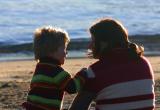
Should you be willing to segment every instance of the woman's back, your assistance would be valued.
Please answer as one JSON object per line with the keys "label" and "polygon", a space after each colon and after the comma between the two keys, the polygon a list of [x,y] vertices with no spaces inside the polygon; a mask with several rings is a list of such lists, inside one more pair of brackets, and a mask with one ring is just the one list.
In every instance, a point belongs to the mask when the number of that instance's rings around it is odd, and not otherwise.
{"label": "woman's back", "polygon": [[96,94],[96,106],[97,110],[118,110],[139,109],[143,109],[148,110],[146,109],[152,110],[150,109],[154,107],[153,102],[154,97],[153,88],[152,88],[154,84],[153,77],[153,73],[149,63],[148,62],[144,57],[140,57],[140,58],[136,60],[129,58],[127,53],[123,49],[122,52],[116,49],[116,51],[107,56],[94,64],[90,66],[90,68],[94,74],[95,78],[89,79],[87,80],[85,88],[87,88],[87,91],[91,91]]}

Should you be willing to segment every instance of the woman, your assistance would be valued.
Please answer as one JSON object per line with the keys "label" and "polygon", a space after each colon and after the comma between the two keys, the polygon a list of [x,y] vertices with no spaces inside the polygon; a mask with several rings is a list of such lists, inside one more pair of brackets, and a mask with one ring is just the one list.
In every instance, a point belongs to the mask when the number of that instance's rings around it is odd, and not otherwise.
{"label": "woman", "polygon": [[92,51],[93,58],[100,60],[91,65],[90,65],[86,72],[89,78],[85,78],[85,85],[82,91],[80,91],[74,100],[70,110],[87,110],[91,102],[95,101],[96,105],[95,106],[96,110],[153,110],[155,106],[154,84],[153,73],[152,67],[149,62],[143,55],[144,49],[136,44],[129,41],[128,35],[126,30],[122,24],[118,21],[110,18],[105,18],[99,20],[94,24],[89,29],[91,36],[91,42],[90,47]]}

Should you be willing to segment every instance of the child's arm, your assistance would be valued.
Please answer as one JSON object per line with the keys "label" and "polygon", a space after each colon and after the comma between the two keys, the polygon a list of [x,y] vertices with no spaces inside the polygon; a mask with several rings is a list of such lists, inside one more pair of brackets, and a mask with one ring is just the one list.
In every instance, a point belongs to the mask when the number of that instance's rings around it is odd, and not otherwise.
{"label": "child's arm", "polygon": [[88,91],[80,91],[76,97],[75,98],[70,108],[68,109],[71,110],[88,110],[90,104],[95,97],[95,93],[92,93]]}
{"label": "child's arm", "polygon": [[74,93],[79,92],[82,88],[85,82],[86,77],[87,79],[86,68],[84,68],[80,70],[74,77],[69,80],[65,88],[65,92],[66,91],[69,93]]}

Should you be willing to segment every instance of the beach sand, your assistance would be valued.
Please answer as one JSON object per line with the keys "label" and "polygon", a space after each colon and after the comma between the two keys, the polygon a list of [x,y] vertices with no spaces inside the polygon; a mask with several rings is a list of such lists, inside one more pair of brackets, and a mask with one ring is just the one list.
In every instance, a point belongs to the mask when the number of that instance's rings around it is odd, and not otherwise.
{"label": "beach sand", "polygon": [[[22,60],[20,61],[12,61],[0,62],[0,110],[22,110],[21,106],[20,106],[22,102],[24,102],[26,99],[27,94],[29,87],[29,85],[36,63],[34,60]],[[77,71],[84,67],[86,67],[91,64],[95,62],[97,60],[86,58],[70,58],[72,59],[67,59],[64,65],[63,64],[64,69],[74,75]],[[149,61],[150,61],[154,71],[154,74],[156,82],[156,90],[155,88],[156,94],[156,98],[157,102],[156,106],[158,107],[159,103],[160,91],[160,80],[159,82],[160,76],[160,66],[159,68],[160,62],[160,56],[148,56]],[[72,100],[74,96],[75,95],[66,95],[65,98],[63,107],[66,108],[68,107]]]}

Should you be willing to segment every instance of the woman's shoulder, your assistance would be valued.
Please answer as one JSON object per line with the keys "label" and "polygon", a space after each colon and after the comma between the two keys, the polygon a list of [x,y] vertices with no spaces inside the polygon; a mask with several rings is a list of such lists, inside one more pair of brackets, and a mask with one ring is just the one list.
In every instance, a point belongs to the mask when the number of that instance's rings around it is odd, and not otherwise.
{"label": "woman's shoulder", "polygon": [[150,65],[150,62],[148,58],[144,56],[142,56],[141,55],[140,60],[143,64]]}

